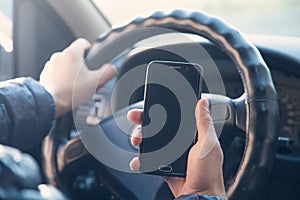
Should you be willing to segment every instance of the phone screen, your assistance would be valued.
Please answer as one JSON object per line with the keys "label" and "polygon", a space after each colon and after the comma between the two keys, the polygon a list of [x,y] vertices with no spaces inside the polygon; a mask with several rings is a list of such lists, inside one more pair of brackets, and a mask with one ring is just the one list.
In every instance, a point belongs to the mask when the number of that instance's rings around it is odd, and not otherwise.
{"label": "phone screen", "polygon": [[142,126],[143,139],[140,148],[139,156],[141,164],[140,171],[144,173],[165,176],[175,176],[184,177],[186,174],[186,167],[188,154],[191,147],[195,142],[196,136],[196,128],[194,112],[196,104],[200,97],[202,78],[201,80],[202,69],[200,65],[192,63],[188,63],[165,61],[153,61],[148,65],[146,79],[144,101],[144,110]]}

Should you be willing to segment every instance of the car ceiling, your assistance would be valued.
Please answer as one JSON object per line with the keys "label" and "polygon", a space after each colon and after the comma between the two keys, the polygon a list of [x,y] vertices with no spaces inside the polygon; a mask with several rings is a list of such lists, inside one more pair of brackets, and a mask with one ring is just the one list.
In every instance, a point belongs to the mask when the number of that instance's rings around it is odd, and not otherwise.
{"label": "car ceiling", "polygon": [[47,1],[50,5],[55,11],[65,22],[73,33],[75,37],[83,37],[87,39],[92,42],[98,37],[100,33],[102,33],[107,30],[110,26],[110,24],[99,11],[96,7],[91,1],[87,0],[59,0],[61,1],[53,0],[49,0]]}

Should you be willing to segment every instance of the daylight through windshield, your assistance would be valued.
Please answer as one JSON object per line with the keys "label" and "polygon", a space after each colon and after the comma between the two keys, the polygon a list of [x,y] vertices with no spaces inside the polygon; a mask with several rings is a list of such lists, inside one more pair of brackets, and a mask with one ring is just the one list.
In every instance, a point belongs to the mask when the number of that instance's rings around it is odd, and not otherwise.
{"label": "daylight through windshield", "polygon": [[129,0],[125,1],[113,0],[108,1],[104,0],[93,0],[95,3],[113,25],[123,24],[139,16],[144,16],[152,13],[156,11],[168,11],[176,9],[180,9],[192,11],[200,10],[219,16],[240,29],[241,31],[247,33],[266,34],[295,36],[300,36],[300,0],[253,0],[249,1],[231,0],[187,0],[181,1],[141,0]]}

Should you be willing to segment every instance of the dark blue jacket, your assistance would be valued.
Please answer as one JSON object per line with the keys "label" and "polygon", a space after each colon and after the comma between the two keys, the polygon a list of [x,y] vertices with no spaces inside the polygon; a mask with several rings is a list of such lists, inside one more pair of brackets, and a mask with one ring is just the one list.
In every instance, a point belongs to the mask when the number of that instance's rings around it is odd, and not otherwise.
{"label": "dark blue jacket", "polygon": [[55,109],[52,97],[39,83],[31,78],[19,78],[17,79],[1,82],[0,83],[0,144],[2,144],[16,147],[23,150],[27,150],[29,149],[38,143],[40,143],[45,136],[49,131],[53,123]]}
{"label": "dark blue jacket", "polygon": [[[54,102],[51,95],[36,81],[30,78],[19,78],[17,79],[11,80],[0,83],[0,144],[2,144],[16,147],[23,150],[26,150],[41,142],[51,128],[54,117],[55,108],[54,106]],[[185,195],[176,199],[179,200],[220,200],[220,198],[211,196],[189,195]]]}

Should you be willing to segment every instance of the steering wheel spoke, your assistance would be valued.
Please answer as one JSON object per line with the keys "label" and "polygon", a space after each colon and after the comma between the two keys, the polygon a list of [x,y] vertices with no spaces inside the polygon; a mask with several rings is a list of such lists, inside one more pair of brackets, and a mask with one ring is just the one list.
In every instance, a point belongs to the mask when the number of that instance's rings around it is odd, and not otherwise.
{"label": "steering wheel spoke", "polygon": [[238,129],[242,131],[245,131],[246,108],[245,105],[245,95],[242,95],[240,98],[236,99],[232,99],[226,96],[215,94],[210,94],[204,93],[201,97],[209,100],[210,108],[211,115],[214,122],[215,127],[218,132],[218,130],[220,131],[224,128]]}

